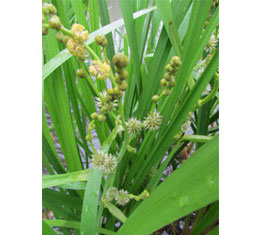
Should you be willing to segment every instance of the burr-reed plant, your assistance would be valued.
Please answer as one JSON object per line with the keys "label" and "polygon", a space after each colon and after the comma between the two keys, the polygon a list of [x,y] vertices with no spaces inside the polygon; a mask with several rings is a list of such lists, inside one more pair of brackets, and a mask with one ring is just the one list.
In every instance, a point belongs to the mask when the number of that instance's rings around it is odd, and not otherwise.
{"label": "burr-reed plant", "polygon": [[111,23],[109,7],[106,0],[61,1],[43,1],[42,6],[43,64],[42,145],[43,177],[42,186],[43,218],[42,222],[43,234],[79,234],[83,235],[110,234],[128,235],[161,234],[205,234],[211,230],[213,235],[218,233],[218,168],[219,94],[218,89],[219,78],[218,65],[219,51],[218,0],[187,0],[179,1],[171,0],[133,1],[119,0],[122,18]]}

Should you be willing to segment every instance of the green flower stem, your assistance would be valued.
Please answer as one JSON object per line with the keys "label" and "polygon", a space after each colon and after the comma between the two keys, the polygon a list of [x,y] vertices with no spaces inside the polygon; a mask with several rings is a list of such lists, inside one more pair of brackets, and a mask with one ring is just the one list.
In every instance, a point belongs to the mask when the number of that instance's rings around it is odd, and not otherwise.
{"label": "green flower stem", "polygon": [[99,56],[95,53],[95,51],[91,49],[88,45],[84,44],[84,48],[88,51],[92,58],[96,60],[100,60]]}
{"label": "green flower stem", "polygon": [[[151,115],[154,111],[156,106],[156,104],[154,101],[151,109],[151,113],[150,111]],[[162,97],[163,99],[163,92],[161,92],[161,94],[159,96],[158,102]]]}
{"label": "green flower stem", "polygon": [[202,106],[215,97],[216,92],[218,91],[219,85],[219,75],[216,73],[214,77],[214,86],[212,90],[208,96],[207,96],[203,99],[198,101],[198,106],[200,107]]}
{"label": "green flower stem", "polygon": [[211,115],[213,113],[219,103],[219,99],[217,99],[217,101],[215,103],[212,107],[210,111]]}
{"label": "green flower stem", "polygon": [[73,38],[74,38],[74,33],[73,33],[69,30],[63,26],[62,26],[60,30],[62,33]]}
{"label": "green flower stem", "polygon": [[[92,138],[89,140],[88,140],[92,149],[95,154],[97,154],[97,153],[93,144]],[[96,120],[93,120],[89,123],[89,127],[93,125],[95,121]],[[88,129],[88,133],[87,134],[91,136],[91,131],[92,130]]]}
{"label": "green flower stem", "polygon": [[214,138],[210,136],[198,135],[184,135],[183,138],[182,136],[180,140],[180,136],[181,135],[177,135],[173,137],[175,138],[173,139],[177,140],[186,141],[195,142],[199,142],[203,143],[208,141]]}

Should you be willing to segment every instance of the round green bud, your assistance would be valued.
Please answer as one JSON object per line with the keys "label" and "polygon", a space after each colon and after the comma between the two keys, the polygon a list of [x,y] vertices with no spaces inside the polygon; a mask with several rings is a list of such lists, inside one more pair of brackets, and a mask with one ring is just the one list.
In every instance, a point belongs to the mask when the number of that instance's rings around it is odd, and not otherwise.
{"label": "round green bud", "polygon": [[102,122],[106,120],[106,116],[102,114],[98,115],[98,119],[101,123]]}
{"label": "round green bud", "polygon": [[172,66],[169,64],[167,64],[165,68],[166,71],[171,72],[172,70]]}
{"label": "round green bud", "polygon": [[114,89],[113,88],[109,88],[107,91],[109,95],[113,95],[114,93]]}
{"label": "round green bud", "polygon": [[112,96],[108,94],[108,95],[105,96],[104,99],[105,102],[109,102],[112,101]]}
{"label": "round green bud", "polygon": [[127,89],[128,85],[125,81],[122,81],[118,86],[121,91],[125,91]]}
{"label": "round green bud", "polygon": [[44,15],[48,15],[49,13],[49,3],[44,2],[42,5],[42,12]]}
{"label": "round green bud", "polygon": [[152,99],[154,102],[158,102],[159,100],[159,96],[158,95],[154,95],[152,98]]}
{"label": "round green bud", "polygon": [[170,63],[172,67],[180,67],[181,63],[181,61],[180,57],[176,56],[172,57],[172,58]]}
{"label": "round green bud", "polygon": [[42,15],[42,22],[43,24],[45,20],[45,16],[43,15]]}
{"label": "round green bud", "polygon": [[128,73],[126,69],[123,69],[120,74],[121,81],[122,80],[126,80],[128,76]]}
{"label": "round green bud", "polygon": [[171,88],[175,86],[176,82],[174,79],[172,81],[171,79],[168,83],[168,87]]}
{"label": "round green bud", "polygon": [[114,94],[119,95],[120,95],[120,89],[117,85],[114,89]]}
{"label": "round green bud", "polygon": [[95,37],[95,41],[97,45],[104,47],[108,46],[107,45],[107,40],[104,35],[99,35]]}
{"label": "round green bud", "polygon": [[48,22],[50,27],[54,29],[58,30],[62,27],[61,22],[59,17],[55,15],[54,15],[50,17]]}
{"label": "round green bud", "polygon": [[170,95],[171,91],[172,90],[166,89],[164,90],[163,91],[163,95],[166,96]]}
{"label": "round green bud", "polygon": [[166,72],[165,74],[164,72],[164,78],[167,82],[168,81],[172,78],[171,77],[170,73]]}
{"label": "round green bud", "polygon": [[77,76],[81,78],[85,78],[86,77],[85,73],[83,69],[77,69],[76,72],[76,76]]}
{"label": "round green bud", "polygon": [[121,80],[120,76],[117,72],[115,76],[115,81],[116,83],[120,83],[121,81]]}
{"label": "round green bud", "polygon": [[94,120],[98,118],[98,116],[97,112],[95,112],[91,114],[91,118]]}
{"label": "round green bud", "polygon": [[113,62],[115,66],[119,69],[124,68],[128,65],[128,57],[121,53],[116,54],[113,58]]}
{"label": "round green bud", "polygon": [[48,4],[48,6],[49,14],[56,15],[57,13],[56,7],[52,4]]}
{"label": "round green bud", "polygon": [[160,86],[166,86],[167,82],[165,79],[161,79],[160,84]]}
{"label": "round green bud", "polygon": [[102,108],[101,106],[100,112],[101,114],[105,114],[107,111],[107,109],[104,105]]}

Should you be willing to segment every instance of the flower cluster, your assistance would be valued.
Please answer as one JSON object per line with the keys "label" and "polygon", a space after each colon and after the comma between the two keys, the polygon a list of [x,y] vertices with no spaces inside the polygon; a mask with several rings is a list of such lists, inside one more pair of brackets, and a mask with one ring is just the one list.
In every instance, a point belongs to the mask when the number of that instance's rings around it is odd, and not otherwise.
{"label": "flower cluster", "polygon": [[128,75],[128,73],[125,68],[128,64],[128,57],[121,53],[117,53],[113,58],[113,62],[115,66],[116,71],[115,78],[115,82],[116,82],[118,87],[122,92],[126,90],[128,86],[128,85],[125,80],[127,79]]}
{"label": "flower cluster", "polygon": [[[52,4],[44,2],[42,5],[42,14],[43,12],[42,19],[42,23],[44,24],[46,17],[49,17],[48,22],[48,26],[51,28],[58,30],[60,30],[60,29],[62,26],[61,22],[58,16],[56,15],[57,13],[56,7]],[[43,25],[42,30],[42,34],[44,35],[48,34],[48,27],[44,25]]]}
{"label": "flower cluster", "polygon": [[110,65],[106,62],[108,61],[102,61],[104,62],[97,60],[93,60],[92,63],[93,64],[89,66],[89,71],[91,74],[93,76],[100,80],[105,80],[109,77],[110,71],[111,70]]}
{"label": "flower cluster", "polygon": [[105,36],[101,35],[99,35],[95,37],[95,40],[96,44],[102,47],[106,47],[107,45],[107,38],[106,40]]}
{"label": "flower cluster", "polygon": [[150,129],[148,130],[154,131],[159,129],[161,124],[162,124],[162,118],[160,114],[160,113],[155,111],[155,112],[149,114],[145,119],[144,124],[144,128],[146,129]]}
{"label": "flower cluster", "polygon": [[139,133],[141,132],[142,128],[142,122],[134,117],[133,117],[129,119],[127,123],[126,121],[126,124],[128,131],[130,135],[130,136],[134,137]]}
{"label": "flower cluster", "polygon": [[118,163],[116,159],[113,155],[109,154],[106,153],[102,151],[98,151],[98,152],[92,155],[91,162],[93,166],[93,168],[97,168],[101,170],[103,170],[106,175],[113,173],[116,167],[117,167],[117,163]]}
{"label": "flower cluster", "polygon": [[148,197],[149,196],[149,192],[146,190],[143,191],[140,195],[136,196],[132,194],[129,194],[128,191],[127,191],[123,189],[118,190],[118,189],[114,187],[111,187],[107,190],[106,195],[106,200],[110,202],[114,200],[117,202],[115,203],[121,206],[125,206],[131,199],[133,199],[137,201],[142,200]]}
{"label": "flower cluster", "polygon": [[177,56],[173,56],[169,64],[167,64],[165,68],[166,72],[165,71],[163,79],[161,79],[160,84],[160,86],[165,87],[165,90],[163,91],[163,95],[169,95],[171,91],[170,89],[176,85],[175,77],[178,71],[181,64],[181,61],[179,57]]}
{"label": "flower cluster", "polygon": [[88,38],[88,31],[86,30],[84,30],[84,26],[79,24],[75,24],[77,23],[73,24],[71,30],[70,30],[73,34],[75,36],[71,37],[70,37],[65,41],[66,43],[67,48],[70,53],[76,57],[81,60],[84,60],[85,58],[85,53],[84,42],[86,42]]}
{"label": "flower cluster", "polygon": [[118,106],[117,100],[113,100],[111,95],[108,94],[105,90],[100,93],[101,97],[102,98],[97,97],[95,98],[95,102],[97,106],[100,110],[100,113],[105,114],[107,112],[115,111],[114,110],[116,106]]}

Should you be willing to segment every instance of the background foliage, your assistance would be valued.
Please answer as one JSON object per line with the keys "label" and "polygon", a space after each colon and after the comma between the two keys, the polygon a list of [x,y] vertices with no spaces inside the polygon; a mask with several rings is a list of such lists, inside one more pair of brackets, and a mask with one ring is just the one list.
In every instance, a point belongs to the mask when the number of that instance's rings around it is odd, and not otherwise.
{"label": "background foliage", "polygon": [[[153,1],[119,0],[123,18],[111,23],[106,0],[61,0],[50,2],[55,5],[62,25],[69,30],[74,22],[84,26],[89,33],[89,37],[85,44],[89,48],[87,57],[83,64],[67,50],[65,46],[57,40],[55,29],[49,29],[47,35],[43,36],[43,101],[42,107],[43,174],[43,234],[117,234],[162,234],[163,231],[174,234],[218,234],[218,104],[219,100],[218,93],[218,1],[206,0],[157,0]],[[129,62],[127,69],[129,75],[127,79],[128,87],[122,98],[122,107],[111,114],[106,114],[106,122],[95,121],[94,142],[96,150],[101,149],[116,156],[120,160],[114,174],[104,177],[102,171],[89,167],[89,162],[94,151],[86,137],[92,113],[99,112],[95,103],[96,94],[92,85],[100,92],[112,86],[108,81],[82,79],[75,75],[76,70],[82,66],[87,70],[93,59],[106,57],[110,60],[113,74],[116,70],[111,60],[118,51],[128,56]],[[163,122],[157,132],[143,130],[138,138],[133,138],[130,142],[126,131],[119,132],[116,117],[120,114],[120,121],[127,121],[131,116],[143,120],[155,106],[152,97],[162,92],[160,82],[164,75],[166,66],[174,55],[181,58],[181,65],[175,79],[176,83],[169,96],[162,96],[155,109],[161,114]],[[138,201],[132,200],[125,206],[119,206],[113,203],[104,202],[106,190],[111,186],[127,190],[130,194],[139,195],[146,190],[151,194],[143,200]],[[108,41],[106,52],[94,42],[97,35],[105,35]],[[188,130],[183,130],[185,124],[189,126]]]}

